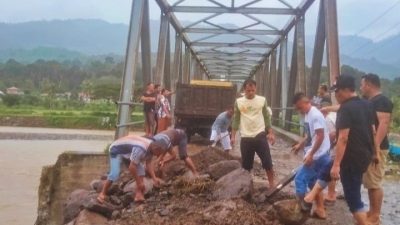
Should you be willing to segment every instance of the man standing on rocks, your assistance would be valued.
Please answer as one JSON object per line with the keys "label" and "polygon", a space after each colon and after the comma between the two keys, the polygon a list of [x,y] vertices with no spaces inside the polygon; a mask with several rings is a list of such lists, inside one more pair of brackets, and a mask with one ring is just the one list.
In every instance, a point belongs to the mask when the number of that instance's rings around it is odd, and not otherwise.
{"label": "man standing on rocks", "polygon": [[210,141],[216,142],[220,141],[225,152],[228,153],[232,149],[231,145],[231,141],[229,135],[229,131],[228,131],[230,124],[231,126],[231,121],[233,114],[233,107],[231,106],[224,112],[218,115],[215,121],[212,126]]}
{"label": "man standing on rocks", "polygon": [[386,159],[388,155],[389,144],[387,136],[390,126],[391,116],[393,109],[393,103],[381,93],[380,86],[380,78],[374,74],[368,74],[362,77],[360,88],[362,95],[370,101],[377,118],[375,122],[376,132],[376,143],[378,143],[380,151],[377,154],[378,164],[372,163],[363,177],[363,181],[364,187],[368,189],[368,192],[370,204],[370,208],[368,215],[369,220],[375,224],[380,224],[380,216],[383,197],[382,181],[385,173],[385,169]]}
{"label": "man standing on rocks", "polygon": [[374,125],[375,118],[373,110],[369,102],[358,97],[355,92],[355,81],[353,77],[346,75],[338,76],[336,83],[332,88],[335,92],[335,96],[339,104],[341,104],[337,114],[336,128],[338,133],[337,137],[336,152],[336,156],[330,173],[332,178],[336,180],[341,179],[342,185],[346,201],[358,225],[365,225],[370,224],[367,219],[367,215],[364,211],[364,204],[361,198],[361,188],[363,175],[367,170],[373,157],[374,153],[378,147],[374,141],[375,128]]}
{"label": "man standing on rocks", "polygon": [[[307,204],[304,200],[308,186],[310,189],[315,185],[317,179],[323,180],[325,174],[329,174],[331,158],[329,154],[330,144],[329,134],[324,116],[316,107],[312,106],[309,98],[303,93],[296,93],[293,99],[293,103],[296,109],[302,114],[304,123],[305,137],[302,141],[293,147],[293,151],[297,154],[302,149],[304,149],[304,156],[303,165],[297,172],[295,178],[296,194],[301,204],[303,209],[307,210],[311,209],[312,204]],[[323,193],[319,193],[315,200],[316,204],[315,210],[313,211],[314,215],[322,219],[326,219],[326,214],[324,206],[324,200]]]}
{"label": "man standing on rocks", "polygon": [[130,173],[132,174],[136,182],[137,186],[134,199],[135,202],[144,202],[144,192],[145,188],[143,179],[145,175],[145,168],[142,162],[145,162],[147,171],[153,180],[155,186],[159,185],[162,181],[160,178],[156,177],[152,164],[152,155],[158,156],[163,153],[158,149],[150,146],[153,141],[147,138],[133,135],[129,135],[118,139],[111,144],[109,148],[110,166],[110,171],[107,179],[103,186],[101,193],[98,195],[97,200],[102,204],[105,200],[106,195],[111,185],[111,184],[117,180],[120,174],[120,170],[122,159],[124,158],[130,161],[129,168]]}
{"label": "man standing on rocks", "polygon": [[275,136],[272,129],[270,116],[267,110],[268,105],[265,98],[256,94],[256,83],[253,79],[248,79],[244,82],[243,87],[245,94],[244,96],[237,99],[235,103],[232,129],[231,143],[234,144],[236,140],[236,133],[239,129],[241,137],[240,148],[242,160],[242,167],[250,172],[253,167],[255,152],[259,156],[263,167],[265,169],[270,188],[274,187],[274,174],[272,161],[268,141],[273,145],[275,141]]}
{"label": "man standing on rocks", "polygon": [[186,165],[191,171],[196,178],[198,174],[193,162],[187,153],[187,136],[185,132],[180,129],[170,129],[157,134],[153,137],[155,141],[151,145],[151,149],[157,149],[157,151],[161,151],[162,153],[159,158],[159,163],[162,168],[166,163],[175,159],[176,155],[173,149],[174,146],[178,146],[179,158],[184,161]]}

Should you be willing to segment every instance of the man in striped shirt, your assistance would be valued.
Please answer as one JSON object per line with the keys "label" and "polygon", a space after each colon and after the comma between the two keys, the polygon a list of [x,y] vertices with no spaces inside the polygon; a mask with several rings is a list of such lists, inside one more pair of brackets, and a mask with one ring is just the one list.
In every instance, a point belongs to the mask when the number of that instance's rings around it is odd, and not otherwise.
{"label": "man in striped shirt", "polygon": [[147,171],[156,186],[162,182],[161,178],[156,177],[152,163],[152,155],[158,156],[163,153],[160,149],[150,146],[153,140],[148,138],[133,135],[129,135],[118,139],[111,144],[109,148],[110,164],[110,171],[107,180],[104,184],[101,192],[97,198],[99,202],[103,203],[105,200],[106,194],[112,183],[117,180],[120,174],[120,165],[123,159],[126,159],[130,161],[129,168],[130,173],[133,175],[137,185],[134,198],[135,202],[144,202],[144,192],[145,188],[143,178],[145,175],[145,167],[143,162],[145,162]]}

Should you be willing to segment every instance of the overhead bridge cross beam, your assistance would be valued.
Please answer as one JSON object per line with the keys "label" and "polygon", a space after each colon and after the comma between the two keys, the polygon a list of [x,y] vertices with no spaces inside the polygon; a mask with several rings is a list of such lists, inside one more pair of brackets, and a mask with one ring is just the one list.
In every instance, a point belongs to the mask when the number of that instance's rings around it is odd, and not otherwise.
{"label": "overhead bridge cross beam", "polygon": [[282,31],[278,30],[267,30],[247,29],[223,29],[203,28],[186,28],[182,30],[184,31],[183,32],[189,33],[216,34],[231,34],[250,35],[282,35],[283,33]]}
{"label": "overhead bridge cross beam", "polygon": [[192,41],[191,46],[197,47],[205,47],[209,46],[218,47],[230,47],[247,48],[270,48],[273,46],[270,44],[252,43],[230,43],[212,42],[193,42]]}
{"label": "overhead bridge cross beam", "polygon": [[296,15],[297,11],[296,9],[284,8],[259,8],[253,7],[255,8],[245,7],[238,8],[228,7],[223,7],[193,6],[174,6],[169,8],[171,12],[186,13],[222,13],[249,14],[282,15]]}

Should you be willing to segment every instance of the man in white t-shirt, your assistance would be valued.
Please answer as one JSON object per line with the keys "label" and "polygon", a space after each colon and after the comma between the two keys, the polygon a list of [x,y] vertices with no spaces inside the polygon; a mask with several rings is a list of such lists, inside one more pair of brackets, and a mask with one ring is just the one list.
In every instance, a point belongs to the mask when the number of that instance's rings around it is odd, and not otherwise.
{"label": "man in white t-shirt", "polygon": [[[323,176],[329,175],[329,167],[331,160],[329,153],[330,145],[329,135],[326,122],[324,116],[316,107],[312,106],[309,98],[304,93],[297,93],[292,100],[295,107],[303,116],[305,138],[299,143],[293,147],[293,151],[297,153],[302,149],[304,149],[304,164],[297,172],[295,178],[296,194],[302,206],[303,210],[310,210],[312,205],[308,204],[303,200],[309,188],[311,189],[318,180]],[[326,218],[326,212],[318,210],[324,206],[324,199],[322,193],[316,198],[316,210],[314,210],[315,215],[323,219]]]}

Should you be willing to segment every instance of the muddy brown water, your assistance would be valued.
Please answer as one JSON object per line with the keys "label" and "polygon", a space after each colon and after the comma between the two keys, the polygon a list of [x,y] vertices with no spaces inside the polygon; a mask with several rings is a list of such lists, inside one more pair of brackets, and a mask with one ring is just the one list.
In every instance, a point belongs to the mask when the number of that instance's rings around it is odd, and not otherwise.
{"label": "muddy brown water", "polygon": [[[0,127],[0,178],[1,182],[0,189],[0,224],[15,225],[26,225],[33,224],[36,218],[37,196],[37,190],[42,166],[53,164],[56,162],[58,155],[67,150],[78,151],[94,151],[101,152],[107,144],[111,142],[114,133],[110,131],[76,130],[68,129],[28,128]],[[391,225],[400,224],[400,203],[399,178],[396,176],[392,176],[384,182],[385,198],[382,213],[382,224],[387,225]],[[278,143],[272,148],[273,159],[279,162],[286,162],[279,165],[278,177],[282,177],[299,164],[299,157],[292,156],[289,152],[289,145],[278,139]],[[205,142],[200,141],[194,142],[193,146],[201,144],[202,148],[191,147],[192,150],[199,151],[204,147]],[[237,146],[232,153],[237,156],[240,155]],[[364,190],[363,196],[366,203],[368,198]],[[267,182],[263,179],[260,179],[255,176],[258,182]],[[293,189],[292,183],[285,190]],[[332,219],[333,224],[341,224],[341,223]],[[398,169],[398,165],[391,167]],[[349,213],[345,209],[342,213]],[[341,204],[343,208],[346,206]]]}
{"label": "muddy brown water", "polygon": [[[42,167],[46,165],[50,165],[55,163],[59,154],[67,150],[77,151],[102,152],[106,145],[112,141],[113,132],[107,131],[78,130],[64,129],[31,128],[11,127],[0,127],[0,178],[1,182],[0,189],[0,224],[15,225],[27,225],[34,224],[37,214],[36,210],[37,206],[37,192]],[[97,138],[100,135],[101,139]]]}

